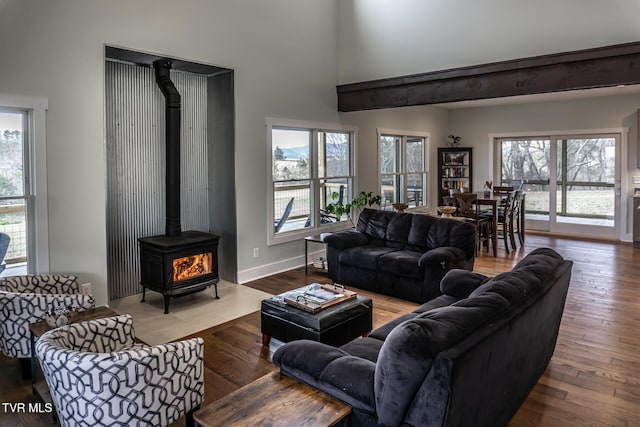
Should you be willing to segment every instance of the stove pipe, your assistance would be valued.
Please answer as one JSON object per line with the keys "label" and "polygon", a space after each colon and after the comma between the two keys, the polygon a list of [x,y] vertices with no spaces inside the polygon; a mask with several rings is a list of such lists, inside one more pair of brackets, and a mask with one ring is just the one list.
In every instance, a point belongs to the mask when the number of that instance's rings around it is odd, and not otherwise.
{"label": "stove pipe", "polygon": [[157,84],[165,97],[166,125],[166,140],[165,144],[166,154],[166,212],[165,235],[169,237],[179,236],[181,232],[180,191],[180,156],[181,96],[170,78],[171,60],[162,59],[153,62]]}

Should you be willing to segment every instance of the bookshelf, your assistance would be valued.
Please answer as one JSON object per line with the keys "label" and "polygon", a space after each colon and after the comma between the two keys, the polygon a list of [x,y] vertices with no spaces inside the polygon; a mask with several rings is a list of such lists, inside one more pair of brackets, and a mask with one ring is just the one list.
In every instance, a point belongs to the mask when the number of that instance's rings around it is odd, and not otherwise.
{"label": "bookshelf", "polygon": [[445,205],[444,197],[449,196],[449,189],[463,189],[467,192],[473,191],[473,187],[472,178],[473,174],[472,167],[472,148],[454,147],[449,148],[438,148],[438,160],[439,190],[438,205]]}

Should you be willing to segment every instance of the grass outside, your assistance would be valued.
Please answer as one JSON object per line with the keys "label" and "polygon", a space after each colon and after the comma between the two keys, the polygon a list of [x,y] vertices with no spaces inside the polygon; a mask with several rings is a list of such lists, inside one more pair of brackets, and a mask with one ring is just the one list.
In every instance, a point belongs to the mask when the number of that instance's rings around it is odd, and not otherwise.
{"label": "grass outside", "polygon": [[[613,217],[614,213],[614,203],[615,199],[613,189],[609,190],[576,190],[567,192],[567,213],[573,215],[580,215]],[[525,203],[527,212],[548,212],[549,208],[549,191],[525,191],[526,196]],[[562,195],[560,191],[557,192],[557,211],[561,211]]]}

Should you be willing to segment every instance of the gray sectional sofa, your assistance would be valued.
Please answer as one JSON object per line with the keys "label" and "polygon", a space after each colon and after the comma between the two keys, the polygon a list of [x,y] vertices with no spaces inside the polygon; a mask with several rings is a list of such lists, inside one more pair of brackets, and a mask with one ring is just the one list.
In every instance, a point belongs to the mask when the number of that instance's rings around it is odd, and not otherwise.
{"label": "gray sectional sofa", "polygon": [[366,208],[360,215],[355,229],[335,233],[325,238],[329,277],[336,283],[392,296],[410,301],[422,303],[440,295],[440,281],[447,272],[453,268],[472,270],[474,265],[476,238],[475,226],[465,222],[438,218],[427,215],[406,213],[398,213]]}
{"label": "gray sectional sofa", "polygon": [[350,426],[489,426],[493,427],[506,425],[525,399],[546,368],[554,351],[571,275],[572,262],[564,259],[552,249],[540,248],[531,252],[510,271],[491,278],[464,270],[451,270],[443,279],[441,285],[442,295],[375,330],[367,338],[359,338],[338,348],[307,340],[294,341],[281,346],[273,355],[273,362],[280,367],[282,374],[290,376],[321,390],[351,406]]}

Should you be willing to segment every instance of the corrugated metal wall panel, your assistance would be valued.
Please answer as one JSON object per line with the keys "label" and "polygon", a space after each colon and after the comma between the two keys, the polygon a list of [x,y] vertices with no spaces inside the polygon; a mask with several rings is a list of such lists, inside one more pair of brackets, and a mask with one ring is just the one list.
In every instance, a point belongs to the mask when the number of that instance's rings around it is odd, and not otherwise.
{"label": "corrugated metal wall panel", "polygon": [[[107,259],[110,300],[141,293],[137,238],[165,233],[165,100],[155,82],[153,69],[129,64],[107,61],[106,65],[107,191]],[[171,71],[171,77],[182,97],[181,158],[181,209],[182,229],[208,231],[206,95],[206,77]]]}

